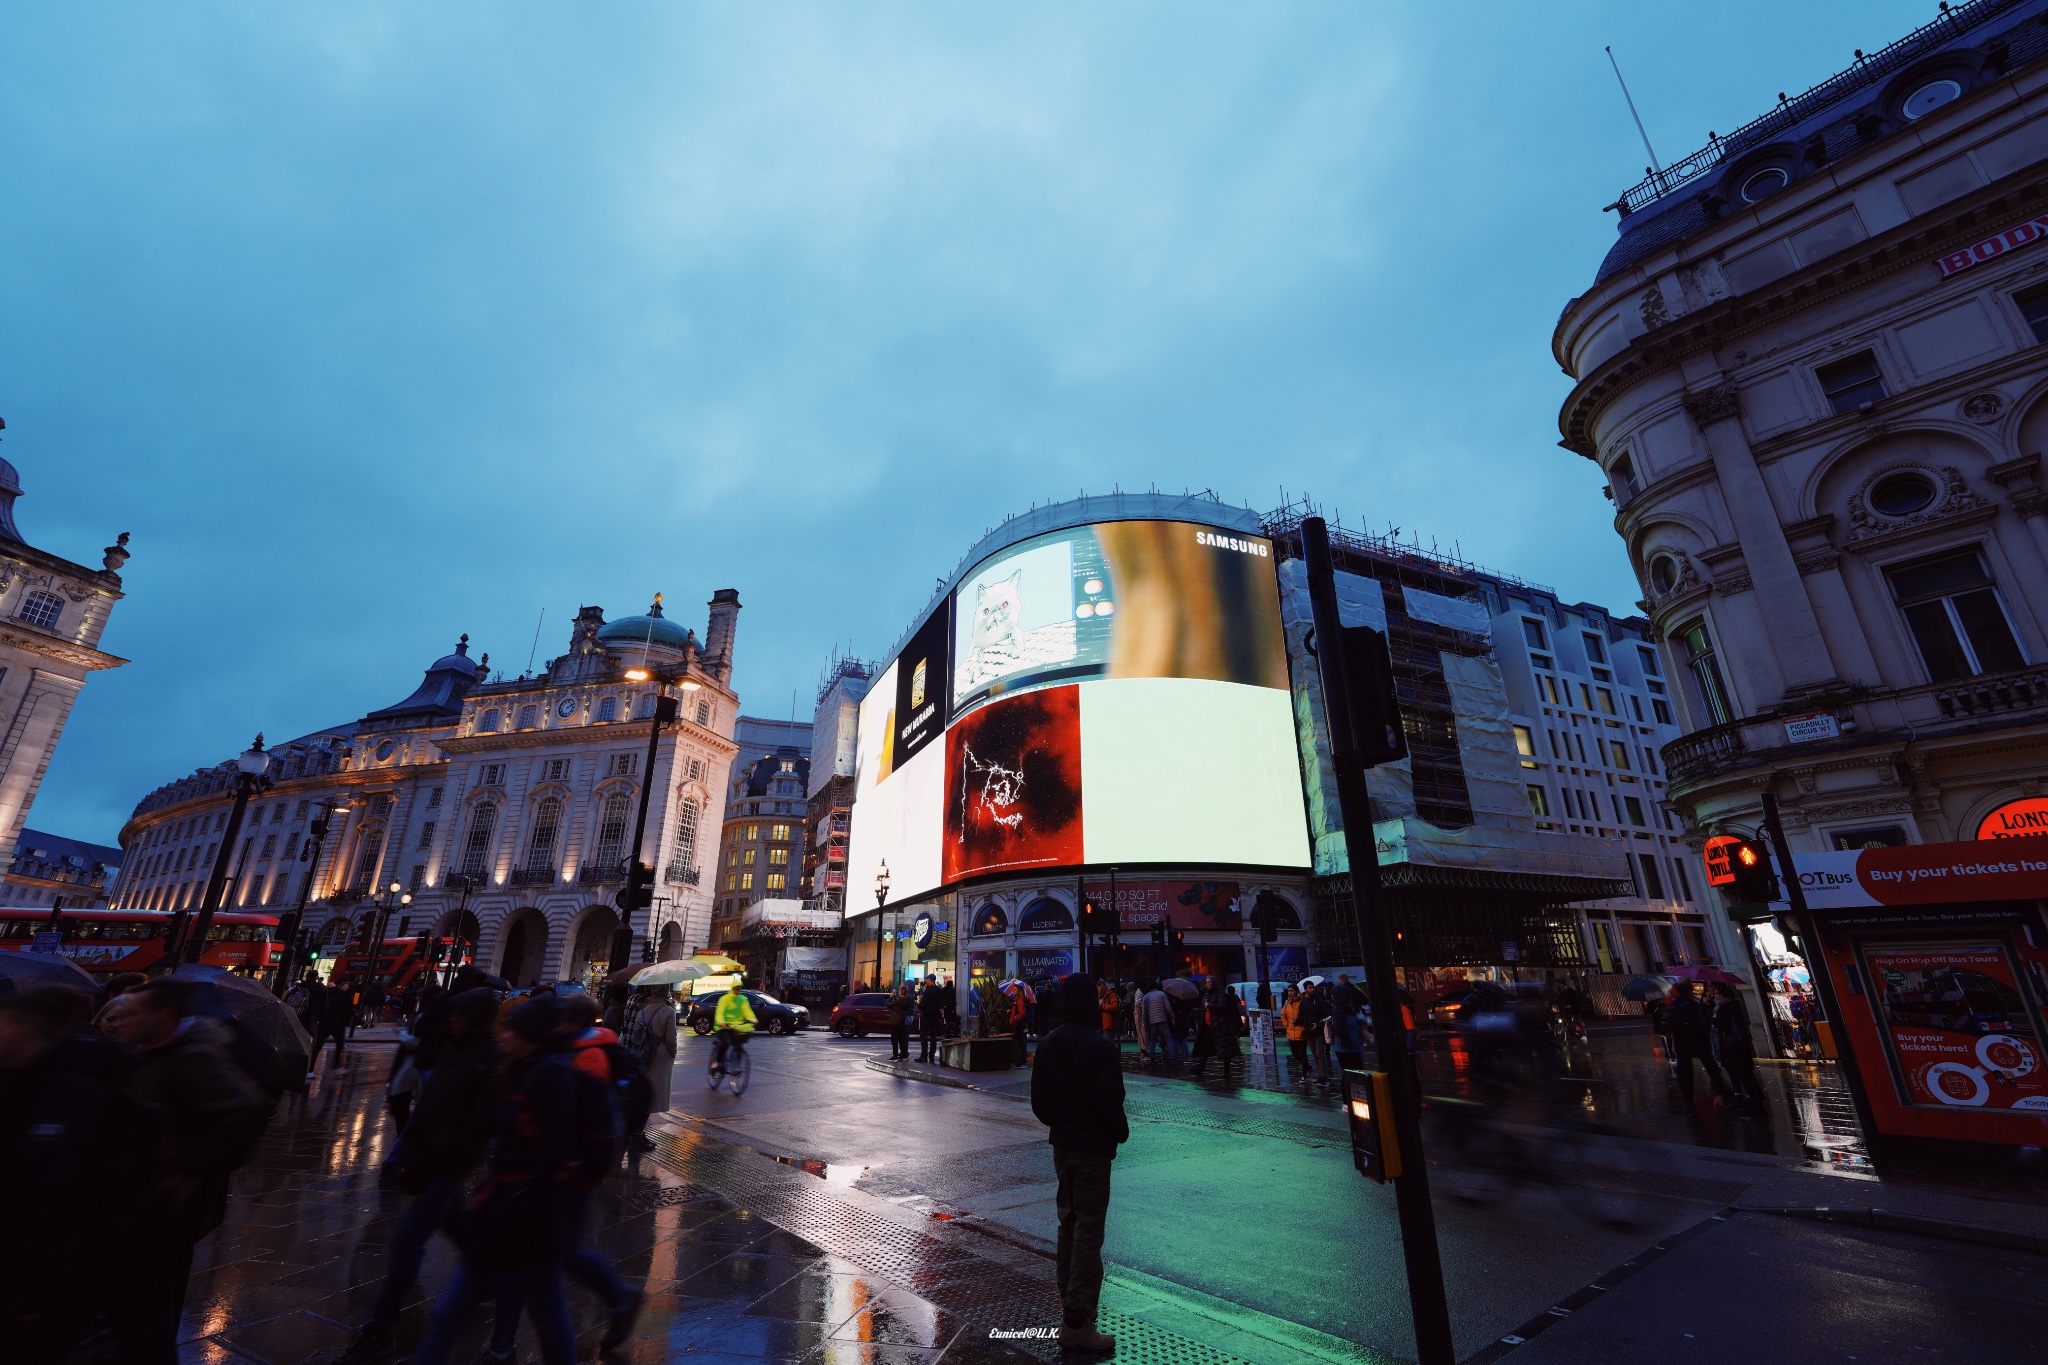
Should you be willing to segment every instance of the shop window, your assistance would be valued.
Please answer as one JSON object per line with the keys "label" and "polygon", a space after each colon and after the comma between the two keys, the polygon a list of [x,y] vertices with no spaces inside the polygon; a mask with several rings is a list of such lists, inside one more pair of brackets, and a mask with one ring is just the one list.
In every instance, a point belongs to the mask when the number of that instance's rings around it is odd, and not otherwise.
{"label": "shop window", "polygon": [[1992,582],[1977,552],[1970,550],[1887,570],[1893,592],[1918,646],[1931,681],[1938,682],[2022,667],[2025,662]]}
{"label": "shop window", "polygon": [[1018,928],[1020,932],[1038,932],[1072,930],[1075,924],[1070,909],[1060,901],[1050,898],[1042,898],[1029,905],[1020,917]]}
{"label": "shop window", "polygon": [[1865,351],[1836,362],[1816,368],[1815,374],[1835,414],[1850,413],[1886,397],[1887,391],[1873,353]]}
{"label": "shop window", "polygon": [[1007,916],[1000,906],[991,903],[985,905],[977,912],[974,922],[974,933],[981,936],[996,935],[1007,932],[1008,926]]}

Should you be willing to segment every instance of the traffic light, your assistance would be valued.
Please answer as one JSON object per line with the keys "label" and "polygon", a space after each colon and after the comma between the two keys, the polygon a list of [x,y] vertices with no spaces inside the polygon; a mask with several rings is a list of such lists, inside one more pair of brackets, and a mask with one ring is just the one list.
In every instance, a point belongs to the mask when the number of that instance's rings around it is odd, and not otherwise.
{"label": "traffic light", "polygon": [[1185,931],[1178,927],[1168,927],[1168,947],[1170,951],[1178,953],[1184,950],[1185,940]]}
{"label": "traffic light", "polygon": [[1761,841],[1735,835],[1717,835],[1706,840],[1703,855],[1709,883],[1720,888],[1733,909],[1754,907],[1756,917],[1761,917],[1764,908],[1781,897],[1781,889],[1767,850]]}
{"label": "traffic light", "polygon": [[1270,944],[1276,941],[1279,929],[1279,907],[1276,896],[1269,892],[1261,892],[1255,902],[1251,919],[1254,927],[1257,931],[1260,942]]}
{"label": "traffic light", "polygon": [[1398,1131],[1395,1125],[1388,1073],[1348,1070],[1343,1071],[1346,1109],[1355,1168],[1365,1177],[1380,1183],[1401,1176],[1402,1168]]}
{"label": "traffic light", "polygon": [[615,904],[619,909],[629,915],[635,911],[650,908],[653,902],[652,869],[642,862],[635,861],[626,885],[614,898]]}
{"label": "traffic light", "polygon": [[1370,627],[1357,626],[1343,628],[1344,668],[1356,761],[1367,768],[1405,758],[1408,753],[1386,636]]}
{"label": "traffic light", "polygon": [[1078,919],[1080,933],[1084,938],[1093,936],[1099,932],[1098,923],[1099,912],[1093,898],[1085,898],[1081,901]]}

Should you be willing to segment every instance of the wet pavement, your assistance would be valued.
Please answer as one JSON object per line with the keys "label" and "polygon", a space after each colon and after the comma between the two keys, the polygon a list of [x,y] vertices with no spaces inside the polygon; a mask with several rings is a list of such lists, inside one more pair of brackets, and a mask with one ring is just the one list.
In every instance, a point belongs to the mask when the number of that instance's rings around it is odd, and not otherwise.
{"label": "wet pavement", "polygon": [[[650,1299],[639,1329],[619,1358],[634,1361],[991,1362],[1056,1359],[1049,1340],[995,1336],[1057,1325],[1048,1242],[1054,1229],[1050,1151],[1023,1101],[1029,1072],[947,1073],[945,1085],[887,1072],[885,1044],[812,1034],[753,1043],[754,1083],[743,1097],[704,1089],[705,1041],[686,1036],[657,1149],[601,1188],[594,1241]],[[1627,1052],[1627,1039],[1601,1060],[1610,1109],[1651,1133],[1580,1177],[1634,1195],[1626,1227],[1597,1220],[1568,1187],[1473,1203],[1445,1196],[1452,1171],[1432,1173],[1460,1357],[1488,1357],[1559,1304],[1586,1305],[1589,1285],[1610,1287],[1572,1328],[1587,1333],[1580,1356],[1559,1335],[1537,1359],[1618,1359],[1636,1343],[1676,1351],[1660,1324],[1743,1301],[1747,1336],[1724,1334],[1722,1359],[1770,1358],[1742,1342],[1822,1343],[1784,1292],[1750,1298],[1754,1282],[1799,1283],[1813,1292],[1869,1294],[1858,1333],[1917,1332],[1943,1310],[1964,1321],[1988,1303],[2011,1342],[2039,1340],[2048,1317],[2010,1271],[2017,1253],[1987,1251],[1976,1300],[1963,1279],[1927,1272],[1911,1295],[1881,1294],[1940,1258],[1926,1238],[1809,1227],[1732,1209],[1740,1205],[1881,1204],[1930,1216],[2048,1230],[2048,1206],[2022,1198],[1903,1186],[1807,1160],[1798,1137],[1798,1076],[1779,1077],[1764,1137],[1699,1125]],[[1353,1173],[1341,1116],[1324,1095],[1132,1074],[1128,1086],[1133,1135],[1116,1164],[1102,1328],[1120,1337],[1119,1360],[1268,1365],[1375,1362],[1413,1356],[1391,1192]],[[188,1362],[321,1365],[345,1344],[382,1282],[386,1228],[404,1201],[375,1183],[390,1131],[379,1101],[389,1048],[370,1043],[322,1070],[308,1097],[288,1099],[257,1157],[237,1178],[228,1224],[201,1244],[180,1354]],[[452,1254],[437,1240],[399,1327],[402,1348],[416,1340]],[[603,1315],[587,1293],[570,1288],[585,1360],[592,1358]],[[489,1330],[480,1314],[455,1357],[472,1360]],[[1616,1270],[1665,1256],[1619,1289]],[[2040,1257],[2016,1258],[2036,1278]],[[523,1330],[521,1359],[538,1359]]]}

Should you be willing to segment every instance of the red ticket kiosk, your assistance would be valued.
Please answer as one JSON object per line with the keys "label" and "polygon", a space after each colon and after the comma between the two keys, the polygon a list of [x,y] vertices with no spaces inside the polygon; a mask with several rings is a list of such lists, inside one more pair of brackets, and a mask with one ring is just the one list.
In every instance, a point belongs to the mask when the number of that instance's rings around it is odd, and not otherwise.
{"label": "red ticket kiosk", "polygon": [[1939,1143],[2048,1148],[2048,1051],[2044,1051],[2044,1011],[2048,997],[2048,835],[1801,855],[1794,859],[1813,925],[1807,941],[1809,970],[1826,971],[1839,1012],[1838,1034],[1862,1084],[1874,1145],[1907,1148]]}

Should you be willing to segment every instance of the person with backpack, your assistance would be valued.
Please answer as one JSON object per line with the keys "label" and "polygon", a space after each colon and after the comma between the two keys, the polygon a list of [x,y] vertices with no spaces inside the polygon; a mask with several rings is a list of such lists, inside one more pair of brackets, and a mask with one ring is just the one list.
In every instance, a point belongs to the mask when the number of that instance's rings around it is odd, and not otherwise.
{"label": "person with backpack", "polygon": [[115,1330],[126,1365],[171,1365],[176,1360],[178,1329],[192,1267],[194,1244],[224,1222],[231,1174],[248,1160],[275,1110],[275,1102],[230,1058],[228,1029],[215,1019],[194,1016],[188,982],[163,977],[120,996],[103,1025],[108,1034],[137,1052],[128,1080],[128,1095],[149,1117],[159,1147],[154,1172],[143,1188],[129,1191],[140,1211],[123,1248],[130,1276],[113,1296]]}
{"label": "person with backpack", "polygon": [[563,1281],[564,1262],[570,1251],[580,1196],[595,1188],[616,1162],[619,1127],[615,1104],[607,1087],[575,1062],[570,1039],[563,1035],[561,1006],[555,996],[537,995],[519,1003],[506,1017],[497,1041],[507,1062],[485,1179],[455,1225],[462,1256],[430,1315],[426,1331],[413,1358],[414,1365],[447,1365],[458,1335],[483,1294],[498,1290],[501,1316],[510,1294],[533,1322],[544,1365],[574,1365],[577,1349]]}
{"label": "person with backpack", "polygon": [[[623,1115],[634,1112],[646,1113],[647,1082],[643,1066],[620,1043],[614,1031],[600,1024],[597,1002],[587,993],[576,993],[560,1000],[558,1034],[568,1045],[574,1068],[597,1083],[610,1098],[615,1133],[624,1133]],[[611,1350],[624,1342],[644,1303],[645,1296],[620,1279],[607,1256],[584,1243],[598,1182],[594,1181],[572,1193],[563,1269],[604,1301],[610,1318],[600,1349]],[[524,1297],[521,1287],[515,1283],[499,1290],[494,1335],[489,1350],[494,1359],[511,1360]],[[603,1168],[606,1175],[616,1163],[616,1147]]]}
{"label": "person with backpack", "polygon": [[639,1061],[648,1081],[646,1110],[623,1114],[628,1152],[652,1151],[654,1145],[645,1132],[652,1113],[666,1112],[672,1102],[672,1085],[677,1044],[675,1011],[667,985],[640,987],[621,1040],[627,1052]]}
{"label": "person with backpack", "polygon": [[45,986],[0,1000],[0,1357],[15,1365],[53,1365],[88,1327],[101,1274],[124,1240],[126,1193],[146,1170],[150,1154],[148,1127],[124,1092],[130,1062],[121,1049],[89,1031],[94,1002],[83,991]]}
{"label": "person with backpack", "polygon": [[388,1270],[370,1317],[333,1365],[361,1365],[391,1353],[398,1317],[417,1280],[428,1241],[458,1201],[491,1136],[499,1102],[498,1050],[493,1025],[497,1002],[488,990],[472,989],[453,996],[445,1013],[446,1034],[435,1065],[421,1085],[416,1109],[385,1169],[393,1183],[412,1198],[387,1244]]}

